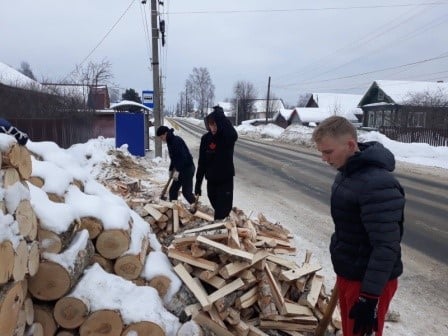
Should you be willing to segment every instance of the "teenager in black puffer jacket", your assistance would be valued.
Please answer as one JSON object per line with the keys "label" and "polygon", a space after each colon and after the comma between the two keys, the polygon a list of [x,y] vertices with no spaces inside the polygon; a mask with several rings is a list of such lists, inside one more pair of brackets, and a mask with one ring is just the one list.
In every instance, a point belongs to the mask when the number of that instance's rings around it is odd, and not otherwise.
{"label": "teenager in black puffer jacket", "polygon": [[343,330],[345,336],[370,334],[374,330],[376,336],[381,336],[385,317],[389,304],[397,288],[397,278],[402,274],[403,268],[400,245],[403,232],[403,227],[405,198],[403,189],[392,173],[395,167],[394,155],[379,142],[357,143],[357,134],[352,124],[346,118],[335,116],[323,121],[314,131],[313,139],[322,155],[323,160],[339,171],[332,186],[331,205],[331,213],[335,226],[335,231],[331,239],[330,249],[332,262],[337,278]]}
{"label": "teenager in black puffer jacket", "polygon": [[237,133],[230,121],[225,117],[223,109],[219,106],[215,106],[213,112],[206,117],[205,121],[209,131],[201,137],[201,142],[196,177],[195,194],[201,195],[201,187],[204,176],[207,180],[207,193],[211,204],[215,211],[214,219],[222,219],[228,216],[232,208],[233,198],[233,179],[235,174],[235,170],[233,161],[234,145],[238,138]]}
{"label": "teenager in black puffer jacket", "polygon": [[170,174],[173,174],[173,182],[169,190],[170,201],[177,200],[179,191],[182,187],[182,193],[186,200],[191,204],[195,203],[196,198],[192,192],[193,186],[193,180],[195,169],[192,156],[187,146],[182,138],[174,134],[174,130],[165,126],[161,126],[156,130],[156,135],[161,138],[161,140],[167,143],[168,150],[171,161],[169,168]]}

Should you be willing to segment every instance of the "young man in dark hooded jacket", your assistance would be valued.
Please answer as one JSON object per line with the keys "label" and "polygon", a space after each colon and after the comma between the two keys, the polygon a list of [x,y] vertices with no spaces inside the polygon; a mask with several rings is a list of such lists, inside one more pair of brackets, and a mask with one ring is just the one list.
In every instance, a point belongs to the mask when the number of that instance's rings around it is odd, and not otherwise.
{"label": "young man in dark hooded jacket", "polygon": [[201,196],[201,187],[204,176],[207,180],[207,193],[211,204],[215,211],[214,219],[222,219],[228,216],[232,208],[233,198],[233,179],[235,174],[235,170],[233,161],[234,147],[238,137],[237,133],[230,121],[225,117],[223,109],[219,106],[215,106],[213,112],[207,116],[205,120],[208,132],[202,136],[201,141],[196,177],[195,194]]}
{"label": "young man in dark hooded jacket", "polygon": [[384,324],[384,319],[391,300],[397,288],[397,279],[402,273],[403,269],[400,244],[403,232],[403,217],[405,201],[403,188],[392,173],[395,167],[395,160],[392,153],[377,142],[357,143],[357,131],[347,119],[335,115],[323,121],[313,132],[313,139],[322,155],[322,159],[338,171],[332,188],[331,203],[331,212],[336,232],[332,235],[330,247],[331,258],[336,275],[344,336],[363,335],[370,335],[375,331],[375,336],[381,336]]}
{"label": "young man in dark hooded jacket", "polygon": [[[173,182],[169,190],[169,197],[170,201],[177,200],[180,188],[182,187],[182,193],[185,198],[190,204],[194,204],[196,199],[192,192],[193,186],[193,180],[195,169],[192,156],[187,146],[182,138],[174,134],[174,130],[165,126],[161,126],[156,130],[156,135],[163,141],[167,143],[169,154],[171,161],[169,168],[170,173],[173,177]],[[190,209],[193,211],[196,209]]]}
{"label": "young man in dark hooded jacket", "polygon": [[6,119],[0,118],[0,133],[4,133],[7,134],[14,136],[18,143],[23,146],[27,143],[28,139],[28,135],[15,127],[8,121]]}

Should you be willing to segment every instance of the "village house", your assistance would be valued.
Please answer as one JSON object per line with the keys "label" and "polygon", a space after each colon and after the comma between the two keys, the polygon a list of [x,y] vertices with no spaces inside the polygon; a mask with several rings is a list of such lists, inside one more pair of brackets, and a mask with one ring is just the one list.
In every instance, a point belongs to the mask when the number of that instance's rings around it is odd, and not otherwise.
{"label": "village house", "polygon": [[448,146],[448,83],[437,82],[378,80],[373,82],[360,101],[359,106],[363,111],[363,127],[377,129],[392,139],[404,142],[424,142],[436,145]]}

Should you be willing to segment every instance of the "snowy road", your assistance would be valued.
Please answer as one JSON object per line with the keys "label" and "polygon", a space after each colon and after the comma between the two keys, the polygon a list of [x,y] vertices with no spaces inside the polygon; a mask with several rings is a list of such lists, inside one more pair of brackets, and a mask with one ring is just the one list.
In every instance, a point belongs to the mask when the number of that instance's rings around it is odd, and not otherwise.
{"label": "snowy road", "polygon": [[[240,139],[236,145],[235,152],[237,175],[242,177],[249,184],[264,190],[297,200],[305,199],[307,204],[313,207],[320,213],[327,213],[329,207],[330,189],[335,173],[329,166],[323,163],[315,151],[311,151],[304,148],[299,149],[286,146],[281,147],[246,139]],[[396,174],[405,189],[407,202],[405,213],[406,223],[406,232],[404,238],[404,243],[439,261],[447,263],[448,247],[448,227],[445,222],[448,215],[448,182],[432,176],[417,176],[409,172],[398,171]],[[203,133],[203,128],[184,123],[193,132]]]}
{"label": "snowy road", "polygon": [[[235,162],[236,168],[234,204],[247,212],[262,212],[270,219],[279,221],[296,235],[296,245],[299,251],[296,262],[301,263],[306,249],[312,250],[314,257],[322,264],[327,286],[331,286],[334,280],[328,249],[329,237],[333,230],[333,226],[329,211],[329,194],[334,172],[322,162],[316,152],[303,148],[291,151],[287,145],[282,148],[268,144],[240,138],[235,149]],[[397,324],[387,324],[385,336],[425,335],[430,336],[448,334],[448,325],[446,321],[448,296],[447,240],[446,218],[448,217],[447,172],[433,173],[434,169],[425,169],[412,165],[399,163],[398,176],[407,192],[406,227],[405,240],[407,244],[403,246],[404,273],[400,278],[400,288],[392,303],[392,309],[400,312],[402,322]],[[184,127],[177,131],[187,142],[196,161],[199,147],[199,137],[204,131],[194,125],[177,120],[178,123],[188,127],[188,132]],[[206,202],[207,198],[202,196],[202,201]]]}

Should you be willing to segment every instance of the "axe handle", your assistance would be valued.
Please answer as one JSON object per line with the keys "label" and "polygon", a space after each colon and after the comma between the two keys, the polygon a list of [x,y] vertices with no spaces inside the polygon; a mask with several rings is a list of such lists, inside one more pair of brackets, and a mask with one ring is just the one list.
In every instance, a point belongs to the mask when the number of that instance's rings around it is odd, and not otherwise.
{"label": "axe handle", "polygon": [[331,322],[332,316],[338,301],[338,288],[336,284],[335,284],[334,288],[333,288],[329,303],[324,314],[317,327],[314,335],[317,336],[324,336],[326,330],[330,322]]}
{"label": "axe handle", "polygon": [[173,178],[172,174],[170,174],[169,178],[162,191],[161,196],[162,197],[164,197],[168,188],[168,187],[171,182]]}

